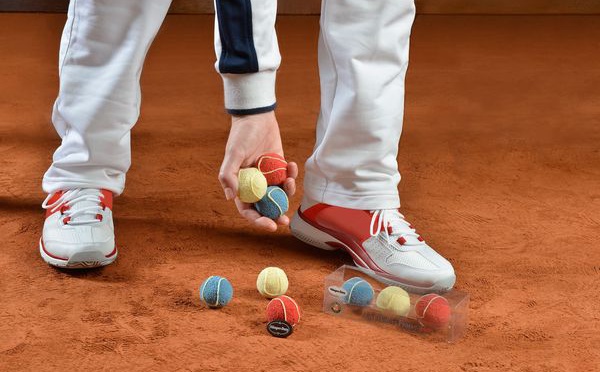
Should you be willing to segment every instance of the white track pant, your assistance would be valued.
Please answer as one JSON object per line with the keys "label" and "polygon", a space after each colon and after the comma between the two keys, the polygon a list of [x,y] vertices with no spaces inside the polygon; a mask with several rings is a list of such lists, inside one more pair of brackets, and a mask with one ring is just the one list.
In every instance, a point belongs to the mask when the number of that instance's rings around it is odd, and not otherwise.
{"label": "white track pant", "polygon": [[[323,0],[319,46],[319,63],[321,82],[321,113],[318,121],[316,145],[313,154],[306,163],[305,194],[309,199],[335,205],[361,209],[395,208],[399,206],[397,186],[400,179],[396,159],[403,118],[404,82],[408,61],[409,38],[415,12],[413,0]],[[43,187],[46,192],[77,187],[105,188],[119,194],[123,191],[126,173],[130,164],[130,130],[138,118],[140,101],[139,78],[146,53],[167,11],[171,0],[71,0],[68,20],[62,39],[60,57],[60,92],[54,108],[53,123],[63,142],[54,155],[54,162],[44,176]],[[227,108],[231,113],[259,112],[274,108],[273,71],[279,66],[279,56],[274,31],[268,31],[274,18],[257,12],[274,12],[273,0],[246,0],[252,7],[254,26],[254,45],[260,66],[245,76],[235,60],[223,72]],[[216,32],[217,58],[221,52],[220,38]]]}
{"label": "white track pant", "polygon": [[131,164],[130,143],[130,132],[139,115],[141,98],[139,81],[145,56],[170,6],[171,0],[70,0],[68,18],[61,41],[59,64],[60,85],[58,98],[55,103],[52,118],[56,130],[63,140],[60,147],[55,151],[52,164],[44,176],[43,187],[47,193],[70,188],[105,188],[119,195],[124,189],[126,173]]}
{"label": "white track pant", "polygon": [[400,202],[397,187],[400,180],[397,164],[397,155],[404,114],[404,83],[408,64],[409,38],[415,14],[414,0],[323,0],[319,44],[319,66],[321,86],[321,109],[317,126],[317,136],[315,148],[305,167],[304,196],[312,200],[349,208],[364,209],[386,209],[400,207]]}

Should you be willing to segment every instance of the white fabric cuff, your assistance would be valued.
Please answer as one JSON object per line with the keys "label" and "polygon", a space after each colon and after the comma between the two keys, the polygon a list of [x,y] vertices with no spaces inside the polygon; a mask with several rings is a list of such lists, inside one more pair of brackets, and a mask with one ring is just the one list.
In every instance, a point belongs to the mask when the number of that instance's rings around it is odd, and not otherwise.
{"label": "white fabric cuff", "polygon": [[227,111],[232,114],[248,114],[272,111],[275,107],[276,102],[275,89],[276,71],[261,71],[261,72],[242,74],[221,74],[224,84],[225,106]]}

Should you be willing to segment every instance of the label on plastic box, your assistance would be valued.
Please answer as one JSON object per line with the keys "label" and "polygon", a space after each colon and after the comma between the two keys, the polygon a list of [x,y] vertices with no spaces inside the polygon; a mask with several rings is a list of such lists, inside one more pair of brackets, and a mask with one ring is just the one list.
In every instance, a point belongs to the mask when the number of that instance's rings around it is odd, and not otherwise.
{"label": "label on plastic box", "polygon": [[328,290],[331,295],[342,298],[346,296],[347,295],[347,291],[341,287],[337,286],[332,286],[328,287]]}

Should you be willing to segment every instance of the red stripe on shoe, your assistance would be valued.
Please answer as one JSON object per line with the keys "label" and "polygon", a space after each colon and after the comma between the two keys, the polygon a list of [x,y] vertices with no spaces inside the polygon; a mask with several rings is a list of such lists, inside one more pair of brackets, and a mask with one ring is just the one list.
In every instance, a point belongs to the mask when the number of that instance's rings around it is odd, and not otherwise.
{"label": "red stripe on shoe", "polygon": [[47,250],[43,241],[43,239],[40,240],[42,248],[45,254],[52,258],[64,261],[68,261],[68,258],[65,258],[57,256],[52,254],[48,251]]}
{"label": "red stripe on shoe", "polygon": [[345,245],[338,242],[326,241],[325,244],[333,248],[340,249],[344,249],[344,251],[346,247]]}
{"label": "red stripe on shoe", "polygon": [[[109,208],[112,212],[113,208],[113,193],[110,191],[105,189],[101,189],[102,199],[101,197],[103,207]],[[69,207],[65,207],[63,202],[61,205],[51,209],[47,209],[45,216],[47,218],[59,211],[64,214],[64,211],[69,209]],[[56,192],[50,199],[47,204],[50,205],[58,200],[65,192],[61,190]]]}
{"label": "red stripe on shoe", "polygon": [[[299,215],[306,221],[307,219],[312,220],[316,220],[318,214],[322,211],[332,206],[323,203],[319,203],[309,208],[304,211],[301,211],[301,206],[298,210]],[[306,218],[303,217],[305,216]]]}
{"label": "red stripe on shoe", "polygon": [[113,256],[117,253],[117,249],[116,244],[115,246],[112,252],[111,252],[107,255],[104,257],[109,258]]}
{"label": "red stripe on shoe", "polygon": [[103,196],[102,201],[103,205],[104,205],[112,211],[113,209],[113,194],[111,191],[104,189],[102,189],[101,192]]}
{"label": "red stripe on shoe", "polygon": [[[57,201],[64,193],[63,191],[56,191],[50,199],[47,204],[50,205]],[[45,215],[46,219],[47,218],[58,211],[59,208],[54,208],[53,207],[54,211],[53,213],[51,209],[47,209]],[[62,206],[63,205],[59,206],[62,207]]]}
{"label": "red stripe on shoe", "polygon": [[358,241],[363,242],[371,237],[368,226],[370,226],[372,215],[369,211],[352,209],[319,203],[303,211],[299,210],[305,218],[303,219],[311,221],[317,224],[319,229],[326,228],[330,230],[337,231],[353,236]]}
{"label": "red stripe on shoe", "polygon": [[[358,263],[362,262],[366,268],[383,274],[391,275],[376,264],[367,253],[362,246],[362,241],[359,245],[352,236],[340,231],[337,231],[321,225],[317,222],[309,218],[306,214],[299,209],[297,210],[298,216],[307,223],[317,229],[325,232],[345,244],[344,249],[353,256],[353,260]],[[318,210],[322,211],[329,207],[338,208],[342,207],[335,207],[323,204],[318,204],[308,209],[309,210],[319,206]],[[332,246],[331,242],[325,242],[325,244]],[[316,217],[316,213],[312,213],[313,217]]]}

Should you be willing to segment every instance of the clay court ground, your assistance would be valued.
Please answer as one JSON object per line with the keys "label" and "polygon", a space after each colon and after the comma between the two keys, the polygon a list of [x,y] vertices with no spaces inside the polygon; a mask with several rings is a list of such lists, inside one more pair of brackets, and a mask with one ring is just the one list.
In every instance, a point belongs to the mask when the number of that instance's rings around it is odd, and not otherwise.
{"label": "clay court ground", "polygon": [[[323,277],[350,259],[342,253],[317,251],[293,239],[287,230],[271,235],[249,229],[231,204],[226,204],[216,178],[228,130],[228,117],[223,113],[221,80],[213,69],[212,16],[169,16],[150,53],[143,75],[143,116],[133,132],[133,162],[126,191],[115,203],[117,242],[121,253],[115,265],[100,270],[69,272],[52,269],[40,259],[37,248],[43,220],[41,178],[59,141],[50,123],[50,110],[57,91],[57,49],[65,15],[31,14],[0,14],[0,294],[0,371],[32,370],[181,371],[546,371],[596,371],[600,363],[600,246],[600,17],[585,16],[419,16],[414,29],[407,92],[406,123],[399,157],[403,211],[431,244],[452,261],[458,273],[457,287],[472,294],[468,334],[456,345],[434,343],[379,325],[344,321],[321,313]],[[318,18],[281,16],[278,26],[284,61],[278,80],[279,115],[287,158],[303,163],[312,149],[319,98],[316,60]],[[257,273],[269,264],[285,268],[290,279],[290,292],[304,310],[301,323],[291,338],[278,340],[265,333],[264,301],[254,288]],[[229,277],[236,291],[233,302],[221,311],[203,310],[196,291],[202,280],[213,273]]]}

